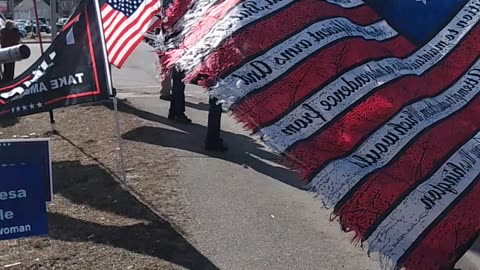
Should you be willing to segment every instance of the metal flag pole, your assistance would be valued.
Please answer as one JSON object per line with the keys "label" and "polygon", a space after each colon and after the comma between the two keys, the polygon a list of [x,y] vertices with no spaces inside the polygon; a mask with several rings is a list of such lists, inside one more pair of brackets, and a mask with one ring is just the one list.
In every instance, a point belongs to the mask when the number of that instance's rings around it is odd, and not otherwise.
{"label": "metal flag pole", "polygon": [[122,174],[122,177],[124,188],[128,188],[127,182],[126,171],[124,156],[123,141],[121,135],[121,128],[119,119],[118,104],[118,100],[116,96],[113,97],[114,113],[116,125],[116,129],[117,137],[119,145],[119,151]]}
{"label": "metal flag pole", "polygon": [[127,178],[126,171],[124,155],[123,141],[121,135],[121,129],[119,117],[118,106],[118,100],[116,96],[116,91],[113,87],[110,65],[106,47],[105,40],[102,18],[100,16],[101,13],[99,4],[99,0],[93,0],[95,4],[96,14],[98,24],[100,29],[100,33],[102,41],[101,44],[104,56],[105,62],[105,72],[107,79],[107,85],[110,96],[113,100],[114,113],[116,129],[117,137],[119,146],[119,150],[120,162],[122,174],[122,183],[125,190],[128,190]]}
{"label": "metal flag pole", "polygon": [[[56,21],[56,11],[57,7],[56,2],[58,0],[50,0],[51,14],[50,13],[51,31],[51,41],[55,40],[56,36],[57,36]],[[55,128],[55,121],[54,117],[53,110],[50,110],[49,113],[50,118],[51,130],[52,134],[56,134],[57,132]],[[41,37],[41,31],[38,31],[40,39],[39,38],[40,44],[42,44]],[[37,18],[37,26],[38,24],[38,16]],[[43,53],[43,47],[42,49],[42,55]]]}

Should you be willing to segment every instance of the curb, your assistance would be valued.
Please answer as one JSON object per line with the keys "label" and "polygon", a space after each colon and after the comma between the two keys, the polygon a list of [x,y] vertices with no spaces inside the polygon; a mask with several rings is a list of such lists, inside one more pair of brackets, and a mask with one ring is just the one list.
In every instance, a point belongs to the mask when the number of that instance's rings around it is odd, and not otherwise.
{"label": "curb", "polygon": [[[36,44],[40,43],[38,39],[37,41],[36,39],[34,40],[22,40],[21,43],[26,44]],[[51,39],[42,39],[42,43],[51,43]]]}

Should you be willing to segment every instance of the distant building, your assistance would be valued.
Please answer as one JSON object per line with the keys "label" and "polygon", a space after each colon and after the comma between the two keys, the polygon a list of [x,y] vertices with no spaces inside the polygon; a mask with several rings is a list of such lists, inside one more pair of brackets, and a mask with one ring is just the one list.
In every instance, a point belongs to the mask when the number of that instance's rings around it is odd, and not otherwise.
{"label": "distant building", "polygon": [[[14,8],[14,19],[28,19],[30,20],[35,19],[35,15],[34,6],[33,0],[24,0]],[[45,1],[41,0],[37,0],[38,17],[40,18],[44,18],[49,19],[50,17],[50,7]]]}
{"label": "distant building", "polygon": [[[59,17],[63,17],[65,18],[70,16],[71,14],[81,2],[83,0],[58,0],[57,2],[58,4],[57,5]],[[45,0],[48,2],[49,4],[49,0]]]}
{"label": "distant building", "polygon": [[0,0],[0,11],[2,14],[6,14],[8,11],[8,2],[4,0]]}
{"label": "distant building", "polygon": [[[33,0],[16,0],[18,4],[14,7],[14,19],[29,19],[31,20],[35,18],[35,14],[34,9]],[[57,18],[64,18],[69,17],[79,4],[83,0],[57,0]],[[42,18],[50,19],[50,0],[37,0],[38,16]],[[2,6],[2,1],[5,0],[0,0],[0,11]]]}

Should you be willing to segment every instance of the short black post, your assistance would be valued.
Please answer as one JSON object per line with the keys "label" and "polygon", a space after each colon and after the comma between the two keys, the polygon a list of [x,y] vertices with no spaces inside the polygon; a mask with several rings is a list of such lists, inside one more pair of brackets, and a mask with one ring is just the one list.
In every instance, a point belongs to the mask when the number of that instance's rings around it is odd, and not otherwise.
{"label": "short black post", "polygon": [[57,130],[55,128],[55,121],[53,111],[54,110],[50,110],[49,112],[51,128],[51,134],[53,135],[57,135],[59,134]]}

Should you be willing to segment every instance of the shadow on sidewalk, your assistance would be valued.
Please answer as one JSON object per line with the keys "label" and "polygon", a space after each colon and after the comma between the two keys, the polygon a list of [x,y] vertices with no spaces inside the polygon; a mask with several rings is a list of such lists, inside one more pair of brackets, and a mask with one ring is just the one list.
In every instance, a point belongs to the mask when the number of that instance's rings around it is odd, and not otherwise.
{"label": "shadow on sidewalk", "polygon": [[[49,238],[65,241],[76,242],[92,242],[123,249],[133,252],[158,258],[189,269],[218,269],[214,264],[191,245],[168,221],[161,219],[154,214],[134,197],[123,189],[110,173],[96,165],[83,165],[77,161],[55,162],[53,166],[54,173],[55,193],[60,194],[74,204],[87,206],[101,211],[113,213],[119,216],[117,221],[112,217],[107,221],[111,224],[128,222],[129,225],[106,225],[79,219],[59,213],[49,213]],[[125,218],[134,219],[125,221]]]}
{"label": "shadow on sidewalk", "polygon": [[269,151],[253,139],[247,136],[222,130],[222,137],[230,148],[228,152],[222,154],[212,153],[204,150],[204,143],[207,127],[195,123],[186,125],[180,124],[170,121],[165,117],[135,108],[124,102],[119,102],[119,110],[122,112],[132,114],[143,119],[156,122],[173,127],[179,131],[164,128],[144,126],[133,130],[123,135],[124,139],[188,151],[198,153],[212,157],[216,157],[230,162],[249,167],[263,174],[289,185],[300,189],[304,189],[303,185],[300,181],[297,173],[285,168],[279,164],[281,157]]}
{"label": "shadow on sidewalk", "polygon": [[471,251],[479,255],[480,255],[480,238],[478,238],[473,244],[470,250]]}
{"label": "shadow on sidewalk", "polygon": [[207,103],[194,103],[187,101],[186,100],[185,105],[188,107],[198,110],[204,111],[208,111],[209,109],[209,104]]}

